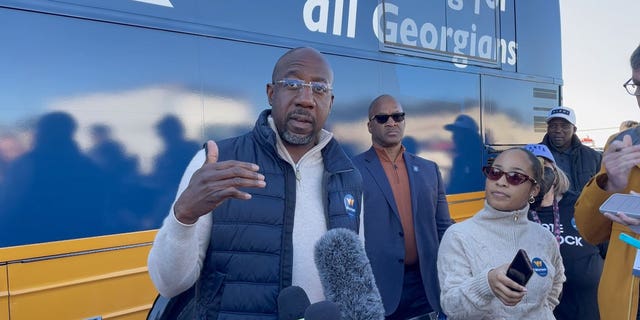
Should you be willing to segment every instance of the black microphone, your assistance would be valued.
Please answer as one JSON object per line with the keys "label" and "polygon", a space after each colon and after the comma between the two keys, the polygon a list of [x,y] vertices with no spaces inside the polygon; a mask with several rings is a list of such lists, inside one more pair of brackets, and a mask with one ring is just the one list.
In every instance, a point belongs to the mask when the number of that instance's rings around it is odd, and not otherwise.
{"label": "black microphone", "polygon": [[304,320],[341,320],[341,314],[339,308],[337,304],[333,302],[324,300],[316,303],[311,304],[306,310],[304,314]]}
{"label": "black microphone", "polygon": [[326,232],[315,245],[314,258],[326,299],[338,304],[343,320],[384,320],[384,309],[379,291],[376,285],[370,264],[361,241],[356,233],[344,228],[335,228]]}
{"label": "black microphone", "polygon": [[278,320],[298,320],[304,318],[305,311],[310,305],[310,301],[305,291],[300,286],[290,286],[283,289],[279,294],[277,299],[278,311]]}

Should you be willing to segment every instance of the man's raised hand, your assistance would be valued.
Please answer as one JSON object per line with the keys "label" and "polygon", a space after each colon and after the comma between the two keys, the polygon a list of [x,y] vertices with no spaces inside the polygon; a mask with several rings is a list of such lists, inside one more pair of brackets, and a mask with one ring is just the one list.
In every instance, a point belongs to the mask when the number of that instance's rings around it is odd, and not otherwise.
{"label": "man's raised hand", "polygon": [[214,141],[210,140],[208,140],[205,145],[205,149],[206,155],[205,162],[203,166],[207,164],[208,163],[216,163],[218,160],[218,149],[217,145]]}
{"label": "man's raised hand", "polygon": [[632,142],[631,136],[625,135],[622,141],[616,140],[611,143],[604,152],[602,161],[607,171],[608,180],[605,189],[610,192],[620,192],[626,188],[629,180],[629,176],[632,168],[640,163],[640,145],[633,145]]}
{"label": "man's raised hand", "polygon": [[206,146],[206,158],[204,164],[193,174],[187,187],[181,194],[174,205],[174,214],[179,221],[186,224],[193,224],[202,216],[210,212],[228,198],[250,200],[252,195],[237,188],[262,188],[266,186],[265,177],[258,172],[259,168],[256,164],[234,160],[218,162],[219,154],[217,145],[214,141],[208,140]]}

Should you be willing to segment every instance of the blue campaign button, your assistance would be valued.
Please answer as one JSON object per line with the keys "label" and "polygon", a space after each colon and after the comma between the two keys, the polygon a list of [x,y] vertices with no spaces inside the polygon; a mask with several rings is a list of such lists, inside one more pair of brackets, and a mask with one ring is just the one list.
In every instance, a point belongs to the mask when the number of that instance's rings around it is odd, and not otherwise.
{"label": "blue campaign button", "polygon": [[538,275],[542,277],[546,277],[548,273],[548,269],[546,265],[543,260],[537,257],[535,257],[532,261],[532,265],[534,270]]}

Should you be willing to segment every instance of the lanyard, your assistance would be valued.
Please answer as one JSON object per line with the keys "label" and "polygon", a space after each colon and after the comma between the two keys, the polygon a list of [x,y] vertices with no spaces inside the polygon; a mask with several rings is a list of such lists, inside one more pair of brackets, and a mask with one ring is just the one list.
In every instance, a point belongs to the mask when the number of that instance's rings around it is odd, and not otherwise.
{"label": "lanyard", "polygon": [[[559,245],[560,245],[562,238],[561,238],[559,210],[558,202],[557,201],[554,196],[553,205],[553,209],[554,223],[553,232]],[[537,212],[534,210],[530,210],[530,212],[534,221],[540,224],[542,224]]]}

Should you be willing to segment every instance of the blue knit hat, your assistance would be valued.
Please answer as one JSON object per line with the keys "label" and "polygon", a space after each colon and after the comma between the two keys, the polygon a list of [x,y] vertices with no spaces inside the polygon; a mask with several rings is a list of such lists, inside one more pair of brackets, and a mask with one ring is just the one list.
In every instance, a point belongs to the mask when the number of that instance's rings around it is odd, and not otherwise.
{"label": "blue knit hat", "polygon": [[523,148],[531,152],[536,156],[538,157],[542,157],[554,163],[555,163],[555,160],[552,154],[546,145],[542,144],[529,144],[523,147]]}

